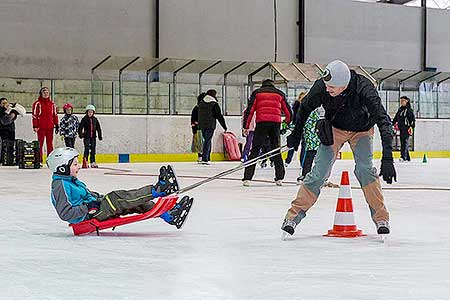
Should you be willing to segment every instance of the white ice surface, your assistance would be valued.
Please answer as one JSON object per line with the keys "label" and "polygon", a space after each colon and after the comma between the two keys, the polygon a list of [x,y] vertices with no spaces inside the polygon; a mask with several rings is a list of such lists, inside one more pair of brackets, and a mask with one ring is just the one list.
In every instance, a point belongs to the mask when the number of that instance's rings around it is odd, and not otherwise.
{"label": "white ice surface", "polygon": [[[352,189],[357,226],[368,236],[355,239],[343,239],[322,237],[332,226],[338,189],[324,188],[318,201],[299,226],[294,236],[288,241],[281,241],[280,224],[299,187],[289,184],[279,187],[269,183],[256,183],[245,189],[238,180],[216,180],[188,193],[196,199],[189,219],[182,230],[177,230],[160,219],[153,219],[104,231],[99,237],[95,235],[75,237],[65,222],[59,220],[50,202],[50,173],[49,169],[33,170],[20,170],[9,167],[0,167],[0,196],[2,215],[0,219],[0,299],[257,299],[450,299],[450,183],[450,160],[430,159],[428,165],[417,161],[407,164],[396,163],[399,183],[388,187],[442,187],[448,190],[385,190],[386,203],[391,215],[391,233],[386,243],[380,243],[360,189]],[[134,188],[156,181],[154,176],[105,175],[106,169],[81,170],[80,177],[91,189],[105,193],[113,189]],[[200,179],[185,176],[205,176],[212,175],[231,167],[237,163],[214,163],[208,167],[190,163],[173,163],[182,187],[194,183]],[[161,163],[148,164],[111,164],[104,167],[126,169],[141,173],[156,174]],[[357,186],[352,161],[337,161],[331,180],[338,183],[341,170],[350,170],[352,186]],[[273,179],[273,169],[258,170],[255,179]],[[299,169],[292,166],[287,169],[286,181],[295,181]],[[229,177],[241,178],[242,170]]]}

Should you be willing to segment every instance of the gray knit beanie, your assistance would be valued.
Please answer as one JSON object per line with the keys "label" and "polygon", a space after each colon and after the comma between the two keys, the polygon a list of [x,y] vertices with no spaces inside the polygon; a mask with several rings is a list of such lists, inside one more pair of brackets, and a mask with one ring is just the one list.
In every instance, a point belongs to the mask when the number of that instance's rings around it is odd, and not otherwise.
{"label": "gray knit beanie", "polygon": [[326,67],[324,73],[322,77],[325,83],[326,84],[335,87],[344,87],[348,85],[350,81],[350,76],[351,78],[349,67],[343,62],[339,60],[336,60],[329,63]]}

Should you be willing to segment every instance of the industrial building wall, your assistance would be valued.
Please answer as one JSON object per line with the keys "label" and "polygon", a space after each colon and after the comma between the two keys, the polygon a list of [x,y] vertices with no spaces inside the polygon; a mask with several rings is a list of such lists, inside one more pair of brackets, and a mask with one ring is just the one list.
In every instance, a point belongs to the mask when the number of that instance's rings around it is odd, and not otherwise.
{"label": "industrial building wall", "polygon": [[[162,56],[213,59],[263,61],[274,61],[274,0],[268,0],[195,0],[184,1],[170,0],[160,1],[161,29],[160,33],[161,39],[160,47]],[[277,1],[278,21],[278,61],[296,61],[297,47],[297,5],[298,1],[294,0]]]}
{"label": "industrial building wall", "polygon": [[[151,57],[155,55],[155,0],[135,0],[131,1],[113,0],[2,0],[0,4],[0,60],[2,77],[89,78],[90,68],[107,55]],[[410,69],[420,69],[421,8],[375,3],[369,3],[346,0],[305,0],[306,32],[305,61],[325,63],[338,57],[352,64]],[[274,39],[273,0],[183,0],[160,0],[160,56],[188,58],[265,61],[274,59]],[[450,34],[448,30],[450,23],[450,11],[428,9],[428,65],[436,67],[442,71],[450,71]],[[298,0],[278,0],[278,61],[296,61],[298,50]]]}
{"label": "industrial building wall", "polygon": [[136,0],[130,1],[112,0],[3,0],[0,3],[0,63],[1,67],[0,76],[5,77],[60,78],[89,78],[91,67],[110,54],[126,56],[133,56],[140,55],[149,57],[154,55],[154,0]]}
{"label": "industrial building wall", "polygon": [[368,66],[378,66],[416,70],[420,69],[421,53],[421,21],[420,8],[386,4],[336,0],[306,0],[305,6],[306,12],[305,43],[306,61],[325,63],[334,59],[340,59],[350,64]]}

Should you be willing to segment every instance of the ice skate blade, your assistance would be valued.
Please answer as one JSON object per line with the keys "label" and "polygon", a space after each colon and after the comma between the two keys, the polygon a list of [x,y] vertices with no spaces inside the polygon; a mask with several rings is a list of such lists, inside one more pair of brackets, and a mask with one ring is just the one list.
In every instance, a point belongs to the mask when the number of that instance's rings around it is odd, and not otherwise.
{"label": "ice skate blade", "polygon": [[388,240],[388,235],[386,234],[378,234],[379,240],[380,243],[387,244]]}
{"label": "ice skate blade", "polygon": [[288,233],[283,231],[281,236],[281,240],[284,241],[291,240],[289,239],[293,236]]}
{"label": "ice skate blade", "polygon": [[176,226],[176,227],[178,230],[182,229],[187,221],[189,220],[190,216],[190,211],[194,202],[194,200],[192,200],[192,201],[189,208],[186,212],[187,213],[185,217],[185,218],[180,226]]}

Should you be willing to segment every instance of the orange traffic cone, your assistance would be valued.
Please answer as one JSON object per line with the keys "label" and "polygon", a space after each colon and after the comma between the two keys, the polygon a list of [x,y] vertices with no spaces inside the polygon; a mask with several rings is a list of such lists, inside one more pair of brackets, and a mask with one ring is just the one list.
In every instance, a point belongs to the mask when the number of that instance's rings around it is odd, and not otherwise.
{"label": "orange traffic cone", "polygon": [[83,158],[82,168],[89,168],[89,165],[86,158]]}
{"label": "orange traffic cone", "polygon": [[355,237],[364,236],[361,230],[357,228],[353,212],[352,198],[351,194],[351,190],[349,182],[349,176],[348,171],[343,171],[342,174],[338,200],[336,210],[333,229],[328,230],[328,234],[324,235],[330,237],[340,237],[351,238]]}

